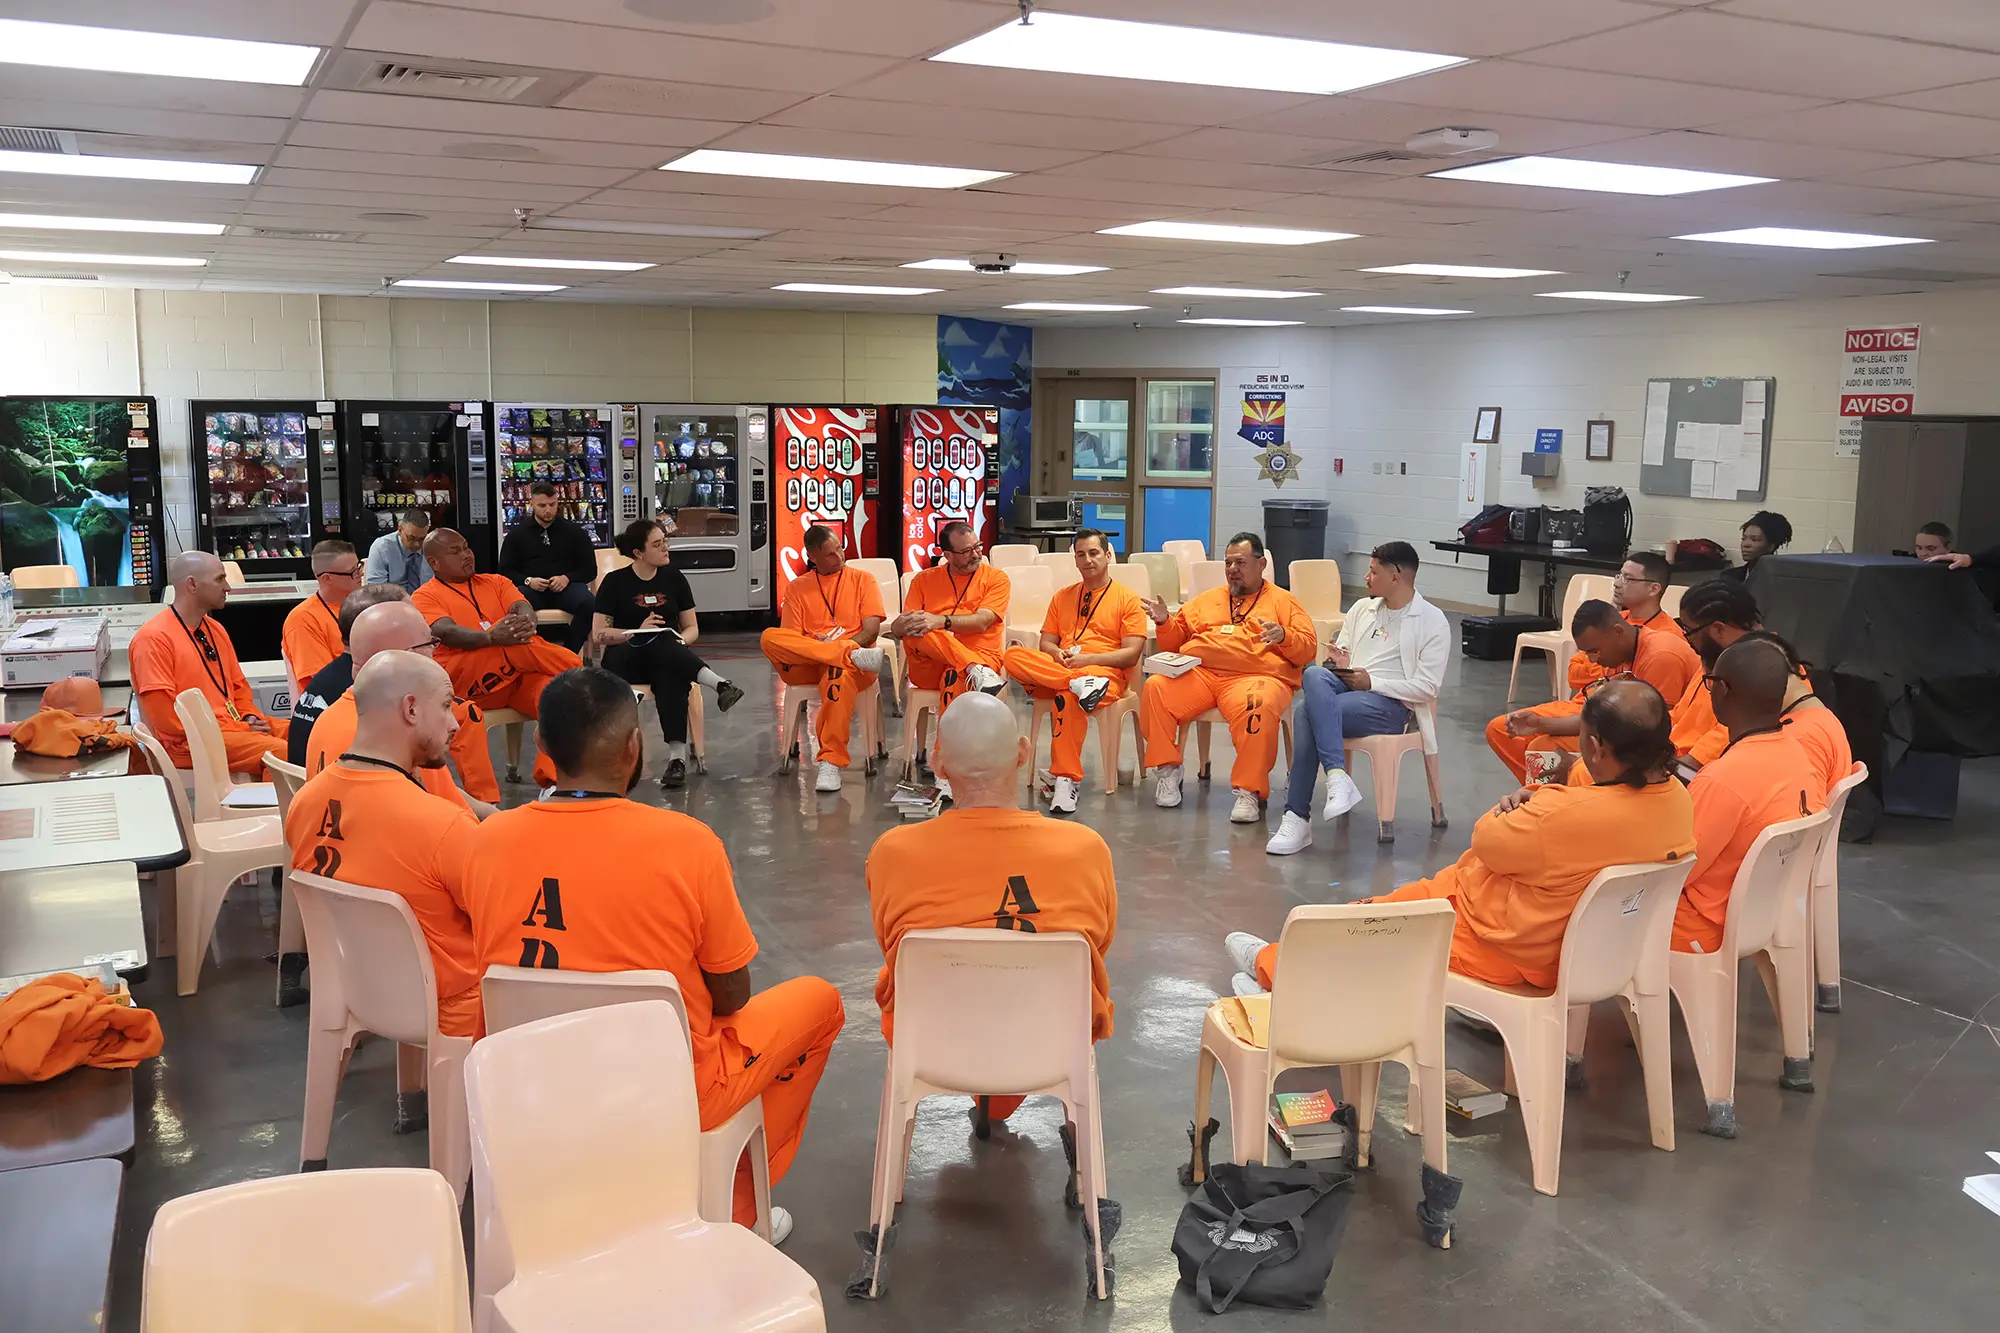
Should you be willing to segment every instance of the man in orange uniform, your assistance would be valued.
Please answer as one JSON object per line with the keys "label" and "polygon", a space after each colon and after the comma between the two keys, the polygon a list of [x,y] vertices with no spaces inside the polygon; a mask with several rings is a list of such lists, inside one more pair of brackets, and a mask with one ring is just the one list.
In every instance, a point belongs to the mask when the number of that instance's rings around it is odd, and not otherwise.
{"label": "man in orange uniform", "polygon": [[1240,532],[1224,548],[1226,585],[1191,597],[1171,618],[1161,597],[1145,603],[1161,650],[1195,655],[1201,663],[1178,677],[1150,676],[1143,685],[1140,726],[1146,739],[1144,765],[1158,769],[1154,804],[1173,808],[1182,802],[1182,727],[1212,707],[1221,711],[1237,752],[1231,775],[1234,798],[1230,819],[1236,823],[1257,823],[1270,788],[1270,772],[1277,758],[1281,724],[1305,666],[1314,661],[1318,647],[1313,620],[1291,594],[1264,579],[1264,545],[1256,533]]}
{"label": "man in orange uniform", "polygon": [[1492,719],[1484,732],[1489,745],[1518,781],[1526,779],[1526,755],[1530,749],[1575,751],[1585,693],[1607,679],[1628,674],[1653,686],[1665,699],[1680,699],[1690,679],[1700,674],[1700,658],[1678,632],[1645,630],[1623,618],[1611,604],[1593,599],[1582,604],[1571,621],[1571,634],[1600,676],[1584,685],[1574,698],[1516,710]]}
{"label": "man in orange uniform", "polygon": [[[477,573],[470,544],[456,531],[440,527],[424,541],[423,553],[433,577],[412,594],[411,603],[424,613],[439,643],[436,660],[448,670],[459,695],[481,710],[509,708],[530,719],[537,718],[539,693],[556,674],[582,664],[575,653],[538,637],[534,609],[519,590],[503,576]],[[498,803],[499,791],[482,725],[473,739],[462,735],[453,752],[468,792],[486,802]],[[553,769],[537,758],[536,785],[552,780]],[[510,770],[508,781],[519,782],[519,774]]]}
{"label": "man in orange uniform", "polygon": [[317,586],[314,595],[299,603],[287,616],[282,626],[281,651],[295,684],[301,689],[346,649],[340,630],[339,612],[349,594],[361,587],[362,565],[353,544],[330,539],[312,547],[311,565]]}
{"label": "man in orange uniform", "polygon": [[1049,807],[1052,814],[1075,814],[1082,775],[1082,751],[1090,714],[1104,702],[1120,699],[1126,692],[1128,675],[1143,653],[1150,622],[1141,599],[1129,587],[1111,578],[1112,553],[1105,533],[1084,528],[1073,541],[1073,556],[1082,580],[1073,588],[1060,589],[1050,601],[1037,651],[1015,646],[1003,658],[1007,676],[1021,683],[1032,698],[1052,700],[1051,771],[1054,781]]}
{"label": "man in orange uniform", "polygon": [[977,536],[970,524],[954,520],[939,531],[942,562],[912,577],[902,611],[882,632],[901,643],[906,654],[908,678],[912,688],[939,692],[939,717],[967,689],[996,694],[1005,684],[1000,672],[1004,651],[1005,619],[1012,591],[1007,575],[985,563]]}
{"label": "man in orange uniform", "polygon": [[857,698],[873,684],[886,663],[880,649],[864,652],[868,670],[855,665],[855,656],[875,643],[886,614],[877,580],[863,571],[847,569],[840,543],[826,527],[815,525],[805,531],[802,544],[812,569],[791,583],[781,607],[781,626],[763,632],[760,646],[787,685],[819,684],[822,699],[816,728],[817,756],[816,792],[838,792],[850,757],[848,740]]}
{"label": "man in orange uniform", "polygon": [[[761,1095],[773,1184],[782,1179],[799,1148],[812,1097],[845,1016],[838,991],[820,977],[798,977],[752,996],[749,965],[759,949],[739,902],[724,845],[706,826],[684,815],[625,799],[644,771],[639,715],[629,684],[601,668],[585,667],[561,674],[543,691],[543,736],[559,776],[535,803],[498,813],[479,827],[465,878],[482,966],[501,964],[590,972],[661,970],[673,972],[681,989],[690,1035],[703,1129],[716,1128]],[[754,1198],[745,1161],[735,1181],[734,1219],[747,1226],[754,1221]],[[772,1208],[773,1237],[781,1243],[793,1225],[788,1212]]]}
{"label": "man in orange uniform", "polygon": [[[1515,792],[1475,823],[1470,850],[1439,874],[1367,902],[1450,898],[1456,912],[1450,970],[1493,985],[1554,986],[1564,937],[1576,902],[1595,876],[1610,865],[1668,862],[1686,857],[1696,850],[1695,814],[1689,792],[1673,774],[1667,703],[1644,682],[1614,679],[1593,691],[1583,705],[1579,755],[1597,781],[1588,787],[1534,786]],[[1230,936],[1225,945],[1241,970],[1235,982],[1239,995],[1270,988],[1277,948],[1245,933]]]}
{"label": "man in orange uniform", "polygon": [[128,653],[132,687],[139,697],[142,716],[178,768],[192,766],[186,735],[173,706],[180,692],[198,688],[209,704],[220,727],[230,771],[261,776],[265,754],[284,756],[288,723],[260,715],[227,631],[208,616],[227,603],[228,583],[221,561],[209,552],[195,550],[174,557],[167,570],[175,601],[146,622],[133,636]]}
{"label": "man in orange uniform", "polygon": [[[934,819],[893,829],[878,838],[865,864],[875,934],[885,957],[875,988],[885,1039],[894,1044],[895,964],[901,938],[911,930],[988,927],[1032,933],[1075,931],[1086,937],[1092,949],[1093,1041],[1111,1036],[1114,1017],[1104,960],[1116,931],[1117,897],[1110,851],[1101,836],[1085,826],[1048,820],[1017,807],[1019,774],[1033,759],[1009,708],[997,698],[968,698],[939,720],[937,769],[953,783],[954,807]],[[1005,1121],[1023,1102],[1022,1096],[978,1097],[972,1112],[977,1134],[986,1139],[992,1121]]]}
{"label": "man in orange uniform", "polygon": [[[398,893],[408,901],[430,948],[437,990],[439,1031],[447,1036],[476,1037],[481,1033],[480,979],[483,972],[467,910],[464,873],[477,824],[463,805],[439,798],[417,775],[443,769],[456,727],[449,677],[436,663],[414,652],[376,653],[358,672],[352,692],[358,729],[335,761],[306,782],[292,801],[284,826],[294,869],[351,884]],[[410,609],[400,602],[377,610]]]}

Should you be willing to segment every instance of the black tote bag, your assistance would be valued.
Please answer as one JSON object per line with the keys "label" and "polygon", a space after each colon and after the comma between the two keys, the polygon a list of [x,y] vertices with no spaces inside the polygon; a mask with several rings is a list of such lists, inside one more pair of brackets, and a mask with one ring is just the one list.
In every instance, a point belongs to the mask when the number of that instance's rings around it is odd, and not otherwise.
{"label": "black tote bag", "polygon": [[1224,1163],[1213,1166],[1201,1189],[1188,1201],[1178,1221],[1172,1246],[1183,1281],[1192,1287],[1200,1304],[1211,1313],[1223,1313],[1237,1302],[1287,1309],[1309,1308],[1321,1299],[1352,1203],[1352,1174],[1326,1173],[1304,1165],[1281,1167]]}

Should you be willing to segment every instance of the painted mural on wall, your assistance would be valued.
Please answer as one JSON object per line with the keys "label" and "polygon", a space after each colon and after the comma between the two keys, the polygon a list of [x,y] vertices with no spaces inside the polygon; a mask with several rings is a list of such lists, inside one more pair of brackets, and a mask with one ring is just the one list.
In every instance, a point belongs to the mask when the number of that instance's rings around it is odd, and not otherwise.
{"label": "painted mural on wall", "polygon": [[1030,455],[1030,410],[1032,390],[1032,328],[961,317],[940,316],[938,324],[938,402],[944,405],[989,406],[1000,408],[1001,464],[998,499],[1001,525],[1010,521],[1014,494],[1027,484]]}

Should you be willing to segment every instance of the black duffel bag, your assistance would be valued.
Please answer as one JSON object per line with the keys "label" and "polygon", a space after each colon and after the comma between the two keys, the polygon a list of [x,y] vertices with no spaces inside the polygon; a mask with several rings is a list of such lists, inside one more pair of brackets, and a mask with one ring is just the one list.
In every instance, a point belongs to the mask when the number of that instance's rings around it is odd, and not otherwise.
{"label": "black duffel bag", "polygon": [[1353,1200],[1351,1173],[1323,1172],[1306,1165],[1278,1167],[1224,1163],[1211,1167],[1206,1180],[1180,1213],[1172,1245],[1183,1281],[1191,1286],[1203,1309],[1220,1314],[1236,1302],[1288,1309],[1310,1308],[1322,1298]]}

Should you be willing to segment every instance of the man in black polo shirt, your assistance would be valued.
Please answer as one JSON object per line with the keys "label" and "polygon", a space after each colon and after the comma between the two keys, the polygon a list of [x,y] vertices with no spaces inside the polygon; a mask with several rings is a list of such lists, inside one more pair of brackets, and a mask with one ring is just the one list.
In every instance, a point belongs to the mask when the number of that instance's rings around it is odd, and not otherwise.
{"label": "man in black polo shirt", "polygon": [[[343,652],[301,686],[293,708],[291,727],[287,734],[289,763],[305,767],[313,727],[321,713],[352,686],[355,670],[350,652]],[[368,607],[391,601],[408,600],[409,593],[398,583],[365,584],[348,595],[337,616],[343,644],[348,642],[355,619]]]}
{"label": "man in black polo shirt", "polygon": [[498,572],[518,586],[534,609],[567,611],[572,618],[563,640],[572,651],[580,653],[590,637],[595,600],[589,586],[596,577],[596,551],[587,533],[575,522],[559,516],[560,501],[553,483],[539,480],[529,488],[531,516],[506,536],[501,549]]}

